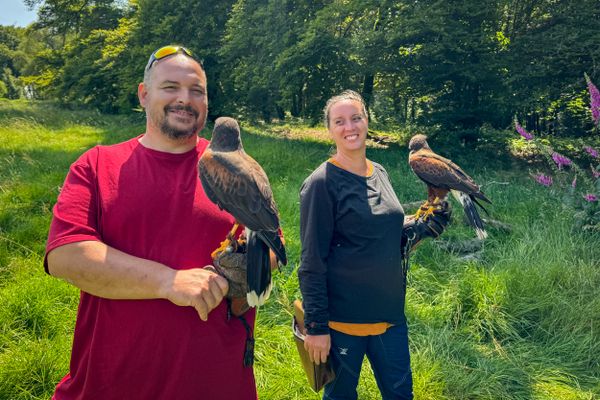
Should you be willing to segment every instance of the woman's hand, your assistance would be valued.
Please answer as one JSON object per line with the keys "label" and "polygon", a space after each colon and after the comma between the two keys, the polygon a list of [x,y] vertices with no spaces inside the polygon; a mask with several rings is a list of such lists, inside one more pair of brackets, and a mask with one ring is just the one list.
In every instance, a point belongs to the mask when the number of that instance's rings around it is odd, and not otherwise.
{"label": "woman's hand", "polygon": [[324,335],[306,335],[304,342],[304,347],[308,353],[310,357],[311,361],[318,365],[321,363],[325,363],[330,350],[331,344],[331,339],[329,334]]}

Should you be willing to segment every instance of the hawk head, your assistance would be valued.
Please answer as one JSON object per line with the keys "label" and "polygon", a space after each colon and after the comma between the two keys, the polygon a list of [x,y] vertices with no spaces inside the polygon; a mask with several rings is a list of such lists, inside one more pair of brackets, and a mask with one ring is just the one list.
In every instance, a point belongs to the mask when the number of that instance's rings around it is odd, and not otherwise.
{"label": "hawk head", "polygon": [[427,142],[427,136],[426,136],[422,134],[418,134],[414,136],[413,136],[410,141],[408,146],[410,153],[413,153],[422,149],[427,149],[431,150]]}
{"label": "hawk head", "polygon": [[216,120],[212,134],[210,146],[211,150],[218,151],[225,151],[225,152],[238,150],[242,148],[240,133],[240,127],[235,119],[227,117],[221,117]]}

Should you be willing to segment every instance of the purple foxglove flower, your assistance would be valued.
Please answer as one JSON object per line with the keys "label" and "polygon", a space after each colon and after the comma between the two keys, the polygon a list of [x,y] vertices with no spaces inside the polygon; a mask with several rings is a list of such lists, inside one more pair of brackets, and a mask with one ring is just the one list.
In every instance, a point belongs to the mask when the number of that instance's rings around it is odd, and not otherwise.
{"label": "purple foxglove flower", "polygon": [[597,150],[589,146],[586,146],[584,149],[585,151],[593,157],[595,158],[599,158],[599,154]]}
{"label": "purple foxglove flower", "polygon": [[598,201],[598,197],[594,194],[586,194],[585,196],[584,194],[584,199],[589,202],[593,202]]}
{"label": "purple foxglove flower", "polygon": [[556,152],[554,152],[551,157],[554,161],[560,170],[563,166],[568,166],[572,164],[572,161],[568,158]]}
{"label": "purple foxglove flower", "polygon": [[534,137],[531,133],[527,132],[515,119],[515,127],[517,131],[525,140],[529,141],[533,139]]}
{"label": "purple foxglove flower", "polygon": [[539,174],[535,176],[535,180],[540,184],[547,187],[551,186],[553,182],[552,178],[553,177],[542,174]]}
{"label": "purple foxglove flower", "polygon": [[590,107],[592,114],[593,122],[598,125],[600,122],[600,92],[596,86],[592,82],[588,75],[584,73],[590,96]]}

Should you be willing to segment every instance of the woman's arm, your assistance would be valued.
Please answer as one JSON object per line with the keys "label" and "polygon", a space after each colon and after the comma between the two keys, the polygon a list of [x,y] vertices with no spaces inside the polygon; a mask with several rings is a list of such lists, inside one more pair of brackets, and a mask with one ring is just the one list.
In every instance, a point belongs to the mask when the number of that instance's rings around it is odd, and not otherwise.
{"label": "woman's arm", "polygon": [[334,206],[328,192],[324,176],[317,176],[313,174],[303,185],[300,192],[300,235],[302,246],[300,266],[298,272],[300,287],[302,294],[305,313],[305,325],[309,334],[314,335],[329,333],[328,320],[329,322],[327,280],[327,260],[333,235],[334,219]]}

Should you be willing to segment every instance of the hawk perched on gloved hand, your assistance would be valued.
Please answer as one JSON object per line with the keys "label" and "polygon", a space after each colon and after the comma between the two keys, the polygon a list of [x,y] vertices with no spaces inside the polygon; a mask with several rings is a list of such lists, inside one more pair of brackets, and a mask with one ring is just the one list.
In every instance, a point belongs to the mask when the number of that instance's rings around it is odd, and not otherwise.
{"label": "hawk perched on gloved hand", "polygon": [[[247,293],[250,292],[247,280],[247,247],[256,245],[252,243],[248,244],[244,231],[239,239],[228,248],[218,252],[213,259],[214,271],[227,279],[229,287],[226,297],[229,301],[229,310],[233,316],[238,316],[243,315],[250,307],[247,298]],[[272,270],[277,268],[277,262],[271,262],[270,269]],[[259,240],[254,232],[249,241],[254,241]]]}
{"label": "hawk perched on gloved hand", "polygon": [[285,265],[287,261],[285,247],[279,234],[280,230],[278,212],[267,176],[261,166],[244,151],[240,136],[240,127],[235,119],[223,117],[216,120],[210,144],[200,158],[199,172],[202,185],[209,199],[236,219],[236,223],[221,247],[213,252],[214,259],[229,246],[235,247],[237,243],[233,237],[239,223],[246,227],[247,299],[249,306],[263,305],[269,295],[271,287],[270,249],[274,252],[279,262]]}
{"label": "hawk perched on gloved hand", "polygon": [[409,162],[410,166],[417,176],[428,185],[428,199],[418,212],[417,217],[427,218],[441,201],[445,201],[450,190],[461,203],[469,223],[475,230],[478,238],[484,239],[488,236],[484,228],[483,222],[475,206],[475,203],[488,213],[477,199],[490,203],[492,202],[480,190],[478,185],[457,165],[450,160],[438,155],[432,151],[427,142],[425,135],[417,134],[409,141]]}

